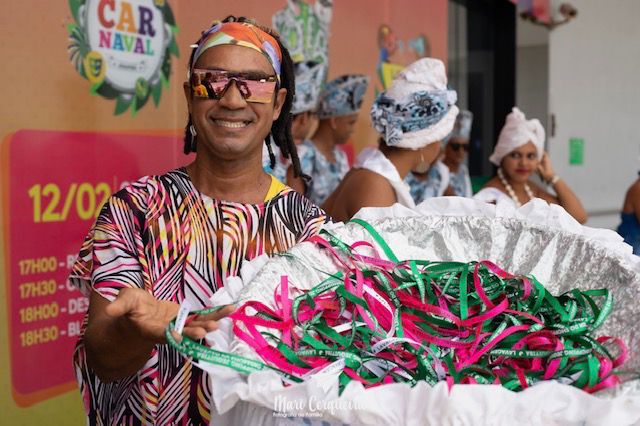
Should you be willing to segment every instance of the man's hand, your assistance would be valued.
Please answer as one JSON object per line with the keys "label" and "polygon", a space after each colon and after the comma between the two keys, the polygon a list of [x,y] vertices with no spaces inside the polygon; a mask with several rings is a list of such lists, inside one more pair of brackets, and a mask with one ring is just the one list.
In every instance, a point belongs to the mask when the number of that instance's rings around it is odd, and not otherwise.
{"label": "man's hand", "polygon": [[[192,339],[197,340],[204,338],[207,333],[218,329],[217,321],[229,315],[235,311],[236,307],[233,305],[228,305],[215,312],[204,315],[196,315],[188,319],[184,326],[182,334]],[[173,335],[179,342],[181,338],[174,330]]]}
{"label": "man's hand", "polygon": [[123,288],[119,293],[116,299],[105,307],[105,314],[110,317],[117,320],[118,328],[125,334],[133,334],[138,335],[141,339],[157,343],[167,343],[164,334],[165,330],[171,319],[175,317],[179,309],[179,305],[173,302],[158,300],[145,290],[137,288]]}
{"label": "man's hand", "polygon": [[[137,288],[122,288],[114,301],[110,302],[95,291],[91,296],[89,311],[89,320],[84,339],[88,363],[102,381],[109,382],[128,377],[140,370],[148,360],[155,344],[166,344],[165,331],[171,320],[177,316],[180,307],[177,303],[158,300],[146,290]],[[217,328],[217,320],[226,316],[234,310],[235,306],[228,306],[212,314],[195,316],[185,327],[183,333],[193,339],[199,339]],[[180,338],[174,331],[174,337]]]}

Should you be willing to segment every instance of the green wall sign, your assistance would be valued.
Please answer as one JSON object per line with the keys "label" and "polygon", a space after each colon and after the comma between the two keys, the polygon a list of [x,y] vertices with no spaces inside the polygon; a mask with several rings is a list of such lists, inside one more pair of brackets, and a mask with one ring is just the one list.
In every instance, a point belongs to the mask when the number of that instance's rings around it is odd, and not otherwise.
{"label": "green wall sign", "polygon": [[580,138],[571,138],[569,141],[569,165],[583,165],[584,161],[584,139]]}

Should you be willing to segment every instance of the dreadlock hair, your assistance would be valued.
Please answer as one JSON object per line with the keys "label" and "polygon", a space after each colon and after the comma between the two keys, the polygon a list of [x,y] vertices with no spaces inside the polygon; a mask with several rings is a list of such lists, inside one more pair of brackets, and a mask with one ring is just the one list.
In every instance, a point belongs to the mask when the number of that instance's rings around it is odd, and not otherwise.
{"label": "dreadlock hair", "polygon": [[[230,15],[222,21],[223,23],[232,22],[247,22],[259,28],[273,37],[277,42],[282,53],[280,84],[276,89],[280,87],[287,89],[286,97],[279,116],[273,123],[270,131],[265,140],[269,153],[271,169],[275,167],[276,158],[270,146],[272,140],[286,158],[291,159],[294,175],[308,181],[310,177],[302,173],[299,159],[294,141],[291,133],[292,119],[291,110],[295,93],[295,81],[294,66],[288,50],[281,41],[280,36],[275,30],[258,24],[253,20],[243,17],[237,17]],[[195,151],[194,137],[190,130],[193,123],[190,113],[185,129],[184,142],[184,153],[188,154]],[[194,56],[198,46],[203,40],[202,36],[193,46],[189,62],[189,69],[193,68]]]}

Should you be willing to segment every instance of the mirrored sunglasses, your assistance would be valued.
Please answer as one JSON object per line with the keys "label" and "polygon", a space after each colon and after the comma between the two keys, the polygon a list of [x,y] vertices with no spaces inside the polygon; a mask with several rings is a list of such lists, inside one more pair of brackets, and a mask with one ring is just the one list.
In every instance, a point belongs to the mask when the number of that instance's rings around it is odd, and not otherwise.
{"label": "mirrored sunglasses", "polygon": [[195,97],[202,98],[219,100],[223,97],[233,81],[241,95],[247,102],[262,103],[271,103],[277,84],[276,76],[256,76],[249,73],[234,73],[222,70],[193,69],[191,76],[191,85]]}

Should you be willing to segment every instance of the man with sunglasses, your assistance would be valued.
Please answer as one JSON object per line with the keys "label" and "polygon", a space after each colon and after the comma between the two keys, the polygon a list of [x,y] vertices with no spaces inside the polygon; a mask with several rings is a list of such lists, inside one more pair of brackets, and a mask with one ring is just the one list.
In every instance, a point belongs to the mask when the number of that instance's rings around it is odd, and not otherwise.
{"label": "man with sunglasses", "polygon": [[[297,176],[301,173],[290,131],[290,111],[294,90],[293,66],[288,53],[275,33],[241,18],[230,17],[206,30],[193,48],[189,65],[189,80],[184,86],[189,116],[185,138],[185,153],[196,152],[195,160],[185,167],[157,176],[144,177],[121,190],[108,200],[83,245],[69,280],[90,297],[90,307],[73,357],[88,424],[209,424],[211,401],[209,377],[166,344],[164,334],[170,320],[176,316],[180,304],[185,303],[193,310],[204,309],[217,289],[225,285],[227,277],[238,275],[243,263],[261,255],[280,252],[317,233],[327,218],[323,211],[264,171],[262,165],[262,145],[272,140],[286,157],[290,157]],[[212,314],[195,316],[185,331],[189,337],[199,339],[218,326],[216,320],[232,312],[232,306]]]}

